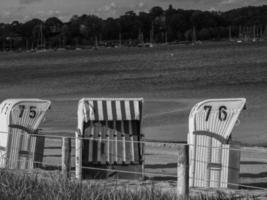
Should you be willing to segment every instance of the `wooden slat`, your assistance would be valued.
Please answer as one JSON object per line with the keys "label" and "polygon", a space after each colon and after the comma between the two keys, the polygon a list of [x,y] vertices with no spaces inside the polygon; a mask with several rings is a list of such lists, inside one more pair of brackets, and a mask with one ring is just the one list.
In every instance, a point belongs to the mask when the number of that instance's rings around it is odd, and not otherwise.
{"label": "wooden slat", "polygon": [[88,162],[93,162],[93,152],[94,154],[93,150],[93,146],[94,140],[93,142],[94,137],[93,139],[94,133],[94,127],[90,127],[90,133],[88,141],[89,145],[88,146]]}
{"label": "wooden slat", "polygon": [[125,134],[123,133],[121,134],[122,142],[122,163],[125,164],[126,162],[126,145]]}
{"label": "wooden slat", "polygon": [[106,143],[105,148],[106,146],[105,150],[106,148],[106,164],[108,164],[109,166],[110,162],[110,132],[111,131],[107,130],[106,136],[105,140],[106,138]]}
{"label": "wooden slat", "polygon": [[98,132],[97,145],[97,163],[101,163],[102,159],[101,161],[101,150],[102,136],[102,132],[100,131]]}
{"label": "wooden slat", "polygon": [[118,134],[116,128],[116,121],[113,121],[113,164],[118,164]]}
{"label": "wooden slat", "polygon": [[131,154],[130,158],[130,162],[133,163],[135,162],[134,157],[134,138],[132,134],[130,136],[129,134],[130,141],[129,146],[130,144],[130,156]]}

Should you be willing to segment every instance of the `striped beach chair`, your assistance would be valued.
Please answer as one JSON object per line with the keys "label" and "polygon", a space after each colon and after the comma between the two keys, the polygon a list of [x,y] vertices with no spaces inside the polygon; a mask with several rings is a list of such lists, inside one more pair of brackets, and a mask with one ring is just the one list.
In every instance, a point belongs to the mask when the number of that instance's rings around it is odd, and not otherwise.
{"label": "striped beach chair", "polygon": [[238,147],[233,147],[230,143],[231,137],[231,133],[240,113],[245,106],[246,99],[242,98],[237,98],[233,99],[209,99],[196,104],[192,109],[189,118],[189,125],[188,142],[190,145],[190,186],[195,187],[234,188],[236,183],[238,183],[239,175],[240,155],[240,151],[238,151]]}
{"label": "striped beach chair", "polygon": [[0,153],[1,159],[0,166],[1,168],[18,169],[30,169],[40,164],[43,154],[44,138],[33,136],[38,133],[37,131],[38,127],[44,117],[46,112],[50,106],[51,102],[47,100],[33,99],[7,99],[0,104]]}
{"label": "striped beach chair", "polygon": [[84,98],[79,101],[78,110],[78,128],[83,138],[88,138],[83,140],[82,155],[82,166],[85,167],[112,169],[113,170],[137,172],[135,173],[117,173],[113,171],[108,172],[103,170],[102,171],[90,169],[83,170],[83,177],[106,178],[115,176],[119,178],[140,178],[143,167],[143,153],[144,155],[141,130],[143,98]]}

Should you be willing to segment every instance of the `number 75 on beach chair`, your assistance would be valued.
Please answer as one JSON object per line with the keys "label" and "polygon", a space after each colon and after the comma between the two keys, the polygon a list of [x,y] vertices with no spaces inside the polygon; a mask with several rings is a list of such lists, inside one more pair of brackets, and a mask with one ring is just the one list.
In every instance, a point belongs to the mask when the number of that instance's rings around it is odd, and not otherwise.
{"label": "number 75 on beach chair", "polygon": [[231,134],[241,111],[245,108],[246,98],[233,98],[231,99],[209,99],[196,104],[192,109],[189,118],[189,125],[188,142],[190,146],[190,186],[195,187],[213,187],[220,188],[231,187],[238,182],[240,159],[240,151],[230,149],[234,148],[230,146]]}
{"label": "number 75 on beach chair", "polygon": [[42,121],[44,117],[47,110],[49,109],[51,102],[47,100],[35,99],[7,99],[0,104],[0,157],[1,155],[0,163],[0,167],[3,168],[4,167],[12,169],[30,169],[39,164],[42,160],[43,152],[44,138],[34,136],[38,133],[37,130],[39,125]]}

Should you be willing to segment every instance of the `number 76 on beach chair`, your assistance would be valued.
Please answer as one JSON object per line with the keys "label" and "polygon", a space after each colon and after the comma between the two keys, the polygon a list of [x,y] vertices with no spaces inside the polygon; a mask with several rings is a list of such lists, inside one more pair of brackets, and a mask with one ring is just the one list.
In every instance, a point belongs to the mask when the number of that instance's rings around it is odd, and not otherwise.
{"label": "number 76 on beach chair", "polygon": [[240,152],[236,146],[234,150],[230,143],[232,131],[237,121],[241,111],[245,108],[246,98],[233,98],[231,99],[209,99],[196,104],[192,109],[189,118],[189,124],[188,143],[190,146],[190,186],[195,187],[207,187],[224,188],[229,187],[233,188],[238,183],[240,162]]}

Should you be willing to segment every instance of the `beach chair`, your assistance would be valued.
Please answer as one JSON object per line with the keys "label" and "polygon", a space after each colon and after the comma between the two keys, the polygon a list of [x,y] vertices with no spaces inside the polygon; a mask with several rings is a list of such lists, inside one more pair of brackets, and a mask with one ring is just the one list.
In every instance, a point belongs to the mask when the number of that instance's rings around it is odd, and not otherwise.
{"label": "beach chair", "polygon": [[41,164],[42,160],[44,145],[44,138],[35,136],[38,132],[38,126],[42,121],[44,117],[46,112],[50,106],[51,102],[47,100],[33,99],[7,99],[0,104],[0,161],[0,168],[19,169],[30,169]]}
{"label": "beach chair", "polygon": [[204,187],[225,188],[229,187],[234,189],[238,182],[239,176],[240,154],[239,148],[230,144],[231,137],[231,133],[240,113],[245,106],[246,99],[242,98],[237,98],[233,99],[209,99],[196,104],[192,109],[189,118],[189,124],[188,143],[190,146],[190,180],[189,182],[191,187]]}
{"label": "beach chair", "polygon": [[[78,108],[78,130],[83,138],[82,147],[82,173],[84,178],[107,178],[111,177],[122,178],[131,178],[138,179],[142,177],[144,151],[143,136],[141,133],[142,109],[143,105],[143,98],[84,98],[79,101]],[[119,171],[129,171],[129,173],[125,173]]]}

